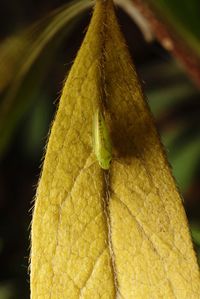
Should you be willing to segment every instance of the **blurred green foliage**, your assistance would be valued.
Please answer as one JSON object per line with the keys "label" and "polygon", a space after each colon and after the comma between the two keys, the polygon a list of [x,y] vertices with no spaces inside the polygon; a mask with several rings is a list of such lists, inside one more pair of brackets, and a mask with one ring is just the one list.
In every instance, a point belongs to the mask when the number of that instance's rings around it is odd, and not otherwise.
{"label": "blurred green foliage", "polygon": [[[0,50],[0,54],[2,67],[0,69],[0,78],[2,89],[4,93],[2,101],[0,103],[0,133],[1,137],[0,142],[0,156],[8,142],[17,122],[19,121],[21,116],[27,109],[30,104],[36,96],[41,85],[43,78],[47,73],[57,49],[59,48],[60,43],[73,28],[74,22],[78,20],[77,15],[90,7],[91,3],[89,0],[81,1],[76,0],[70,5],[66,5],[26,32],[5,41]],[[13,65],[8,68],[8,67],[11,60]]]}
{"label": "blurred green foliage", "polygon": [[171,25],[171,29],[173,28],[181,37],[184,41],[186,43],[194,49],[200,57],[200,28],[199,24],[200,12],[200,0],[194,0],[190,1],[186,0],[148,0],[152,6],[156,8],[160,14],[161,18],[164,18]]}

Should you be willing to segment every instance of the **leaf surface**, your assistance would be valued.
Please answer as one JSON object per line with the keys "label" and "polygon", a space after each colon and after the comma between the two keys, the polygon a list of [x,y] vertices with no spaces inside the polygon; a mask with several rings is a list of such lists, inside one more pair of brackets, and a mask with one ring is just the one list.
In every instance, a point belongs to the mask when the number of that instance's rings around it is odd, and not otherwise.
{"label": "leaf surface", "polygon": [[[118,26],[111,1],[97,1],[93,16],[84,41],[65,84],[55,120],[53,124],[48,144],[41,177],[37,191],[32,227],[31,278],[31,298],[68,298],[72,299],[81,298],[170,298],[198,298],[200,289],[199,271],[188,228],[184,210],[167,162],[149,109],[144,99],[138,79]],[[93,152],[92,143],[92,126],[94,113],[100,105],[106,106],[108,124],[114,149],[114,158],[108,174],[100,168]]]}

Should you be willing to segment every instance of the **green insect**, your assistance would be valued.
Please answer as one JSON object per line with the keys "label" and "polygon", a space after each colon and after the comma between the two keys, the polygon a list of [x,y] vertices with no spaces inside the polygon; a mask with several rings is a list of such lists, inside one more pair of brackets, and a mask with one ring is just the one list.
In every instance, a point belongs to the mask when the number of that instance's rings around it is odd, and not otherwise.
{"label": "green insect", "polygon": [[110,137],[109,132],[104,119],[103,115],[99,109],[98,108],[94,116],[94,130],[93,135],[94,133],[93,140],[94,152],[96,156],[100,166],[103,169],[108,170],[110,166],[112,158],[112,146]]}

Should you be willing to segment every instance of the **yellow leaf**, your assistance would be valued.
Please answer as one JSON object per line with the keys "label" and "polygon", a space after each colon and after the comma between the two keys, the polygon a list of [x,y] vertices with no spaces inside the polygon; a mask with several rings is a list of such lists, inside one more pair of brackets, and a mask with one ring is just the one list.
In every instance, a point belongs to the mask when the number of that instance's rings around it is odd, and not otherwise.
{"label": "yellow leaf", "polygon": [[[118,26],[111,1],[98,0],[96,5],[92,20],[85,38],[65,85],[51,133],[44,162],[42,174],[37,191],[32,227],[31,278],[31,299],[82,298],[106,298],[155,299],[166,298],[195,299],[200,297],[200,280],[198,267],[191,240],[184,210],[155,128],[152,117],[146,104],[135,72]],[[94,113],[98,105],[105,105],[108,116],[107,120],[115,153],[109,173],[100,168],[93,152],[92,143],[92,129]]]}

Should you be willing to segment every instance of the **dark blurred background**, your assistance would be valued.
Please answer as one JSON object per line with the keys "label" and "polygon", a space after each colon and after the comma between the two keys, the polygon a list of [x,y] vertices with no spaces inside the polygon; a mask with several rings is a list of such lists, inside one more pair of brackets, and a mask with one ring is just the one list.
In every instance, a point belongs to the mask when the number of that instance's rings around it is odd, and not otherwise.
{"label": "dark blurred background", "polygon": [[[17,36],[28,29],[33,23],[47,15],[54,9],[66,4],[66,1],[56,0],[13,0],[7,1],[1,0],[0,7],[0,66],[5,68],[5,72],[0,71],[0,81],[5,79],[6,71],[14,70],[12,77],[0,90],[0,107],[10,107],[5,114],[1,114],[0,125],[2,142],[0,176],[0,299],[29,298],[29,277],[28,270],[29,260],[31,211],[36,187],[40,173],[40,168],[49,129],[55,113],[64,79],[71,66],[83,39],[91,16],[91,9],[77,16],[75,21],[66,30],[66,34],[56,37],[45,49],[28,71],[26,76],[21,79],[20,75],[20,68],[27,59],[33,53],[32,40],[42,28],[45,28],[45,22],[27,38],[22,39],[22,54],[15,53],[15,40],[11,39],[9,47],[5,45],[8,37]],[[120,24],[128,44],[130,52],[135,63],[146,94],[153,113],[170,161],[177,184],[182,194],[187,215],[191,226],[195,247],[198,254],[200,239],[200,171],[199,167],[200,163],[200,107],[199,90],[180,64],[165,50],[154,37],[149,43],[144,38],[134,19],[129,17],[123,10],[118,8],[117,12]],[[4,51],[12,51],[9,55],[5,55]],[[20,82],[15,88],[15,80]]]}

